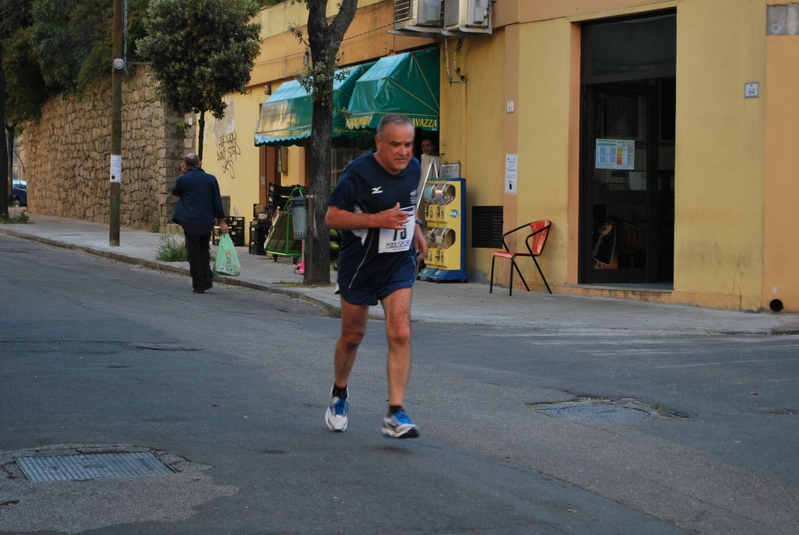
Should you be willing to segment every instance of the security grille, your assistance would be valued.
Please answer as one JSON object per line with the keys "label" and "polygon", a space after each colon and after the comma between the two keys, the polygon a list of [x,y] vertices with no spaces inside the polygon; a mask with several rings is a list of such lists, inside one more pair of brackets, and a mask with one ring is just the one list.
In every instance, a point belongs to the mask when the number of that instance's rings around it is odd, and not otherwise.
{"label": "security grille", "polygon": [[502,249],[503,220],[503,206],[474,206],[472,212],[472,247],[479,248],[477,247]]}
{"label": "security grille", "polygon": [[106,478],[125,478],[150,475],[162,475],[173,474],[172,470],[151,452],[140,452],[136,453],[112,453],[32,457],[21,457],[14,460],[31,482],[74,481],[81,481]]}

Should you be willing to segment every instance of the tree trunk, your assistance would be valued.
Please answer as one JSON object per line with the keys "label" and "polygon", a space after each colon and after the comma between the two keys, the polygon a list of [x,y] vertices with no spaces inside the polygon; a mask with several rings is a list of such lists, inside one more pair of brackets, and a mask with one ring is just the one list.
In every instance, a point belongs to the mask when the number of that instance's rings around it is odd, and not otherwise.
{"label": "tree trunk", "polygon": [[309,10],[308,25],[308,35],[314,74],[313,93],[314,98],[311,136],[309,140],[311,154],[310,183],[314,196],[314,208],[312,216],[316,224],[317,234],[312,241],[311,253],[306,255],[305,264],[304,285],[330,285],[330,271],[329,232],[324,222],[331,190],[330,180],[332,167],[332,123],[333,107],[332,100],[334,75],[336,68],[336,59],[343,36],[353,19],[357,8],[357,0],[342,0],[338,13],[329,25],[326,18],[327,0],[307,0],[306,4]]}
{"label": "tree trunk", "polygon": [[6,76],[3,67],[3,46],[0,42],[0,216],[8,216],[9,201],[11,190],[10,185],[9,162],[9,156],[6,138],[6,122],[5,117],[6,95]]}
{"label": "tree trunk", "polygon": [[205,120],[204,115],[205,111],[203,109],[200,113],[200,117],[198,123],[199,132],[198,143],[198,150],[197,154],[202,164],[203,155],[204,137]]}
{"label": "tree trunk", "polygon": [[332,162],[331,146],[332,134],[332,110],[317,102],[313,103],[312,134],[310,139],[311,159],[311,185],[314,196],[313,209],[313,216],[317,231],[310,251],[306,251],[304,281],[305,285],[328,285],[330,281],[330,249],[329,232],[325,224],[325,217],[331,190],[330,185]]}

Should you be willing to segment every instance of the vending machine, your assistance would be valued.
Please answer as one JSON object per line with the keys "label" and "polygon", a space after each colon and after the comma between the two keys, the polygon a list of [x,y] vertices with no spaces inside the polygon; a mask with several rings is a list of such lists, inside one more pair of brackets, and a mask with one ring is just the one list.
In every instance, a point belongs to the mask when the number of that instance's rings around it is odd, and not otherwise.
{"label": "vending machine", "polygon": [[436,178],[427,181],[423,190],[423,212],[426,225],[424,232],[428,247],[424,268],[419,272],[418,279],[435,282],[469,282],[465,264],[466,256],[466,194],[465,179],[461,178],[442,179]]}

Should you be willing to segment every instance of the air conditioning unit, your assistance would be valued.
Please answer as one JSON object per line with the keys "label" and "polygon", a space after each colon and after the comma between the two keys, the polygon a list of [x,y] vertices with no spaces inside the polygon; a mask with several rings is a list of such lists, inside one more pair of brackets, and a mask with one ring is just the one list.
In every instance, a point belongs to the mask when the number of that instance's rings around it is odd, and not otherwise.
{"label": "air conditioning unit", "polygon": [[492,32],[491,15],[491,5],[494,0],[445,0],[444,28],[447,33],[485,33],[489,34]]}
{"label": "air conditioning unit", "polygon": [[443,27],[444,13],[443,6],[444,0],[395,0],[394,11],[394,30],[405,30],[425,32],[434,32]]}

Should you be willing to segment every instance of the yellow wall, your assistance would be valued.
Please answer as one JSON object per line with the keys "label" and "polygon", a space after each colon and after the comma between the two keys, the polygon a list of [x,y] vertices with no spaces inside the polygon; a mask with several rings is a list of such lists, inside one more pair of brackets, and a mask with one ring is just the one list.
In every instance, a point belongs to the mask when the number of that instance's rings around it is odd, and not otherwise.
{"label": "yellow wall", "polygon": [[[573,103],[569,89],[572,82],[571,62],[572,48],[572,23],[561,18],[536,23],[520,25],[520,62],[514,67],[519,73],[520,98],[517,103],[518,125],[518,184],[517,217],[516,222],[506,222],[506,229],[510,225],[517,226],[534,220],[549,219],[554,223],[541,260],[541,267],[551,284],[562,284],[566,278],[569,245],[568,240],[568,208],[570,148],[570,114]],[[527,281],[542,284],[532,262],[525,262]]]}
{"label": "yellow wall", "polygon": [[[307,38],[306,26],[308,14],[305,4],[288,2],[284,2],[273,7],[262,9],[260,16],[262,23],[262,41],[261,52],[253,67],[251,84],[257,85],[276,80],[291,78],[302,71],[305,47],[298,42],[297,38],[288,32],[289,24],[298,25]],[[392,0],[359,0],[359,7],[354,20],[346,32],[339,51],[339,64],[344,66],[357,64],[411,48],[429,46],[434,41],[426,38],[405,37],[388,34],[387,30],[393,28],[394,5]],[[328,7],[330,17],[336,12],[335,3],[331,2]]]}
{"label": "yellow wall", "polygon": [[799,239],[797,235],[799,228],[799,152],[797,148],[796,127],[799,123],[799,102],[796,97],[799,86],[799,36],[782,35],[766,37],[766,59],[765,82],[762,87],[766,98],[765,158],[764,233],[763,262],[764,266],[762,306],[767,309],[771,300],[779,299],[787,311],[799,312]]}
{"label": "yellow wall", "polygon": [[760,308],[762,282],[763,190],[763,143],[764,99],[744,99],[744,83],[764,80],[766,7],[764,1],[693,0],[679,2],[677,14],[677,89],[675,185],[675,267],[674,294],[685,293],[697,304],[748,309]]}
{"label": "yellow wall", "polygon": [[203,169],[217,177],[222,195],[231,197],[230,215],[244,217],[247,229],[252,216],[253,205],[259,203],[259,169],[258,150],[254,147],[253,136],[257,125],[259,105],[265,98],[263,90],[252,89],[248,94],[236,94],[226,97],[227,107],[225,117],[219,121],[210,116],[206,117],[206,126],[204,134]]}
{"label": "yellow wall", "polygon": [[[503,173],[504,151],[503,135],[504,129],[503,84],[496,82],[503,79],[505,70],[502,56],[504,49],[504,32],[498,32],[495,36],[465,40],[462,48],[456,56],[457,39],[450,39],[447,44],[453,83],[450,83],[442,50],[441,78],[441,108],[440,155],[444,163],[460,163],[462,177],[466,178],[467,202],[467,268],[471,273],[475,268],[486,272],[490,263],[490,249],[471,249],[471,238],[470,215],[472,206],[502,205],[502,189],[497,187],[497,178]],[[461,84],[455,70],[458,65],[467,82]]]}

